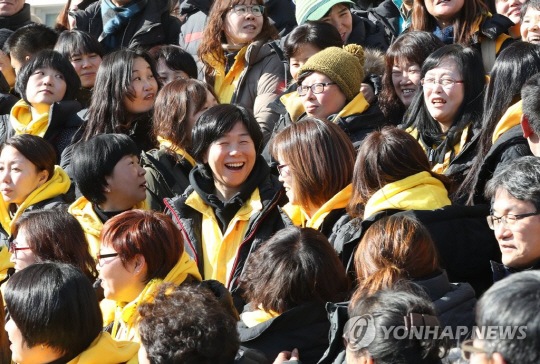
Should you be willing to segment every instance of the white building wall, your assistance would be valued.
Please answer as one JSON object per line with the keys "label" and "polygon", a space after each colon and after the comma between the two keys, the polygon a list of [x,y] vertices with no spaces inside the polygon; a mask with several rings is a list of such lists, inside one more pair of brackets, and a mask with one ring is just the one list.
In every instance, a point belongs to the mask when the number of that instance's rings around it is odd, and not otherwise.
{"label": "white building wall", "polygon": [[55,23],[56,19],[58,15],[61,11],[66,3],[66,0],[26,0],[26,4],[27,3],[31,5],[32,13],[41,19],[43,23],[48,25],[52,27]]}

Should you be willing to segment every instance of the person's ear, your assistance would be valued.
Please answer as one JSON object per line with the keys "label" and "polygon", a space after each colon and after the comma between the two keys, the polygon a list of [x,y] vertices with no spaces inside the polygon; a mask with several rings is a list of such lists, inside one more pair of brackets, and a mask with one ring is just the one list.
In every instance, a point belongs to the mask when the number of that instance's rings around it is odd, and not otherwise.
{"label": "person's ear", "polygon": [[43,185],[48,179],[49,175],[49,173],[47,170],[43,170],[38,173],[38,180],[39,186]]}
{"label": "person's ear", "polygon": [[521,127],[523,131],[523,135],[525,138],[529,138],[533,136],[535,134],[533,130],[530,125],[528,117],[526,115],[522,115],[521,118]]}
{"label": "person's ear", "polygon": [[134,260],[133,272],[135,275],[146,274],[145,268],[146,266],[146,262],[144,256],[141,254],[137,254],[134,259]]}

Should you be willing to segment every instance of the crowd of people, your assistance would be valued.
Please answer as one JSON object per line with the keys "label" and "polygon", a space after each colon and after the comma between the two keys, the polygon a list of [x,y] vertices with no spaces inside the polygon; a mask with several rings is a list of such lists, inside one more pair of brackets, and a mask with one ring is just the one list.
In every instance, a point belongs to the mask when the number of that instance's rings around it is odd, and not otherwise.
{"label": "crowd of people", "polygon": [[275,364],[443,364],[456,363],[537,364],[540,360],[540,233],[540,0],[68,0],[53,29],[36,21],[24,0],[0,1],[0,320],[0,364],[118,364],[122,363]]}

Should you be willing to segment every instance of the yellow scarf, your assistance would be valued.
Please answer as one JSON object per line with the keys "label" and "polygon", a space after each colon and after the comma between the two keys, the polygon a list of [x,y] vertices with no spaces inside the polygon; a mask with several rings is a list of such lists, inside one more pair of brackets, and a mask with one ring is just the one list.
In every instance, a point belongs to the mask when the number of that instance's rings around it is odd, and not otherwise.
{"label": "yellow scarf", "polygon": [[305,112],[302,101],[301,97],[300,97],[296,91],[289,93],[281,96],[280,99],[288,113],[290,117],[292,122],[296,122],[301,115]]}
{"label": "yellow scarf", "polygon": [[38,119],[34,120],[32,119],[32,115],[30,107],[22,98],[13,107],[10,114],[10,121],[15,131],[16,135],[27,134],[43,137],[48,129],[49,123],[49,112],[40,115]]}
{"label": "yellow scarf", "polygon": [[138,363],[137,356],[139,346],[137,343],[124,341],[116,341],[107,333],[102,331],[89,347],[75,358],[68,362],[68,364],[94,364],[98,363],[103,364],[119,364],[124,363],[133,364]]}
{"label": "yellow scarf", "polygon": [[5,231],[11,236],[11,228],[12,222],[16,220],[28,207],[45,200],[67,193],[70,187],[71,183],[69,176],[66,173],[60,166],[55,166],[53,176],[46,182],[32,192],[18,208],[12,220],[9,211],[9,205],[1,197],[0,202],[0,222]]}
{"label": "yellow scarf", "polygon": [[262,309],[263,308],[259,305],[258,309],[254,311],[245,312],[240,315],[241,320],[243,321],[246,326],[250,328],[267,321],[271,319],[279,316],[279,314],[273,311],[268,312]]}
{"label": "yellow scarf", "polygon": [[494,130],[492,140],[492,144],[495,144],[498,138],[507,131],[516,126],[520,125],[522,113],[522,100],[510,106],[500,119]]}
{"label": "yellow scarf", "polygon": [[357,96],[348,103],[338,114],[333,121],[335,123],[338,118],[353,115],[361,114],[367,110],[370,106],[363,95],[361,91]]}
{"label": "yellow scarf", "polygon": [[117,340],[121,340],[138,341],[138,337],[136,337],[135,326],[138,315],[137,310],[138,305],[143,302],[151,302],[159,284],[163,282],[170,282],[178,285],[185,281],[189,274],[196,280],[201,282],[202,278],[195,263],[185,251],[178,262],[163,280],[159,279],[152,279],[145,287],[138,297],[133,301],[128,303],[124,303],[117,302],[115,320],[112,331],[112,336]]}
{"label": "yellow scarf", "polygon": [[10,261],[11,255],[8,250],[9,249],[5,246],[1,246],[3,247],[0,247],[0,281],[2,281],[6,278],[8,271],[9,268],[13,268],[15,264]]}
{"label": "yellow scarf", "polygon": [[160,144],[160,148],[162,146],[168,149],[172,150],[173,150],[181,157],[185,159],[194,167],[196,166],[196,162],[193,158],[193,157],[188,154],[185,150],[178,147],[176,147],[172,149],[172,142],[163,138],[158,136],[157,139]]}
{"label": "yellow scarf", "polygon": [[233,65],[229,70],[229,72],[225,74],[225,64],[217,60],[211,55],[208,56],[208,60],[215,71],[215,75],[214,88],[218,96],[221,103],[230,103],[235,90],[236,90],[240,76],[244,69],[245,65],[245,56],[248,46],[244,46],[235,57],[235,61]]}
{"label": "yellow scarf", "polygon": [[442,182],[434,177],[428,172],[421,172],[401,180],[388,184],[374,194],[368,201],[365,206],[364,219],[369,217],[378,212],[389,209],[412,210],[431,210],[443,207],[452,204],[448,197],[448,193]]}

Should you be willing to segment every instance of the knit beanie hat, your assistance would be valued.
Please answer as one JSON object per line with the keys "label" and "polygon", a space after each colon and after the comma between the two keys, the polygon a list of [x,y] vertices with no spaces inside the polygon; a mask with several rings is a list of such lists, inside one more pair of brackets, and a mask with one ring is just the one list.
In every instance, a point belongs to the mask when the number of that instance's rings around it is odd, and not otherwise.
{"label": "knit beanie hat", "polygon": [[317,21],[321,19],[334,5],[341,3],[348,3],[354,5],[354,2],[350,0],[293,0],[296,5],[295,15],[298,25],[301,25],[307,21]]}
{"label": "knit beanie hat", "polygon": [[343,93],[346,95],[347,101],[351,101],[360,91],[361,84],[364,78],[364,72],[363,68],[365,57],[363,49],[360,45],[350,44],[342,48],[334,47],[330,47],[323,50],[310,57],[304,65],[300,68],[299,73],[298,84],[301,85],[308,72],[318,72],[325,75],[338,85]]}

